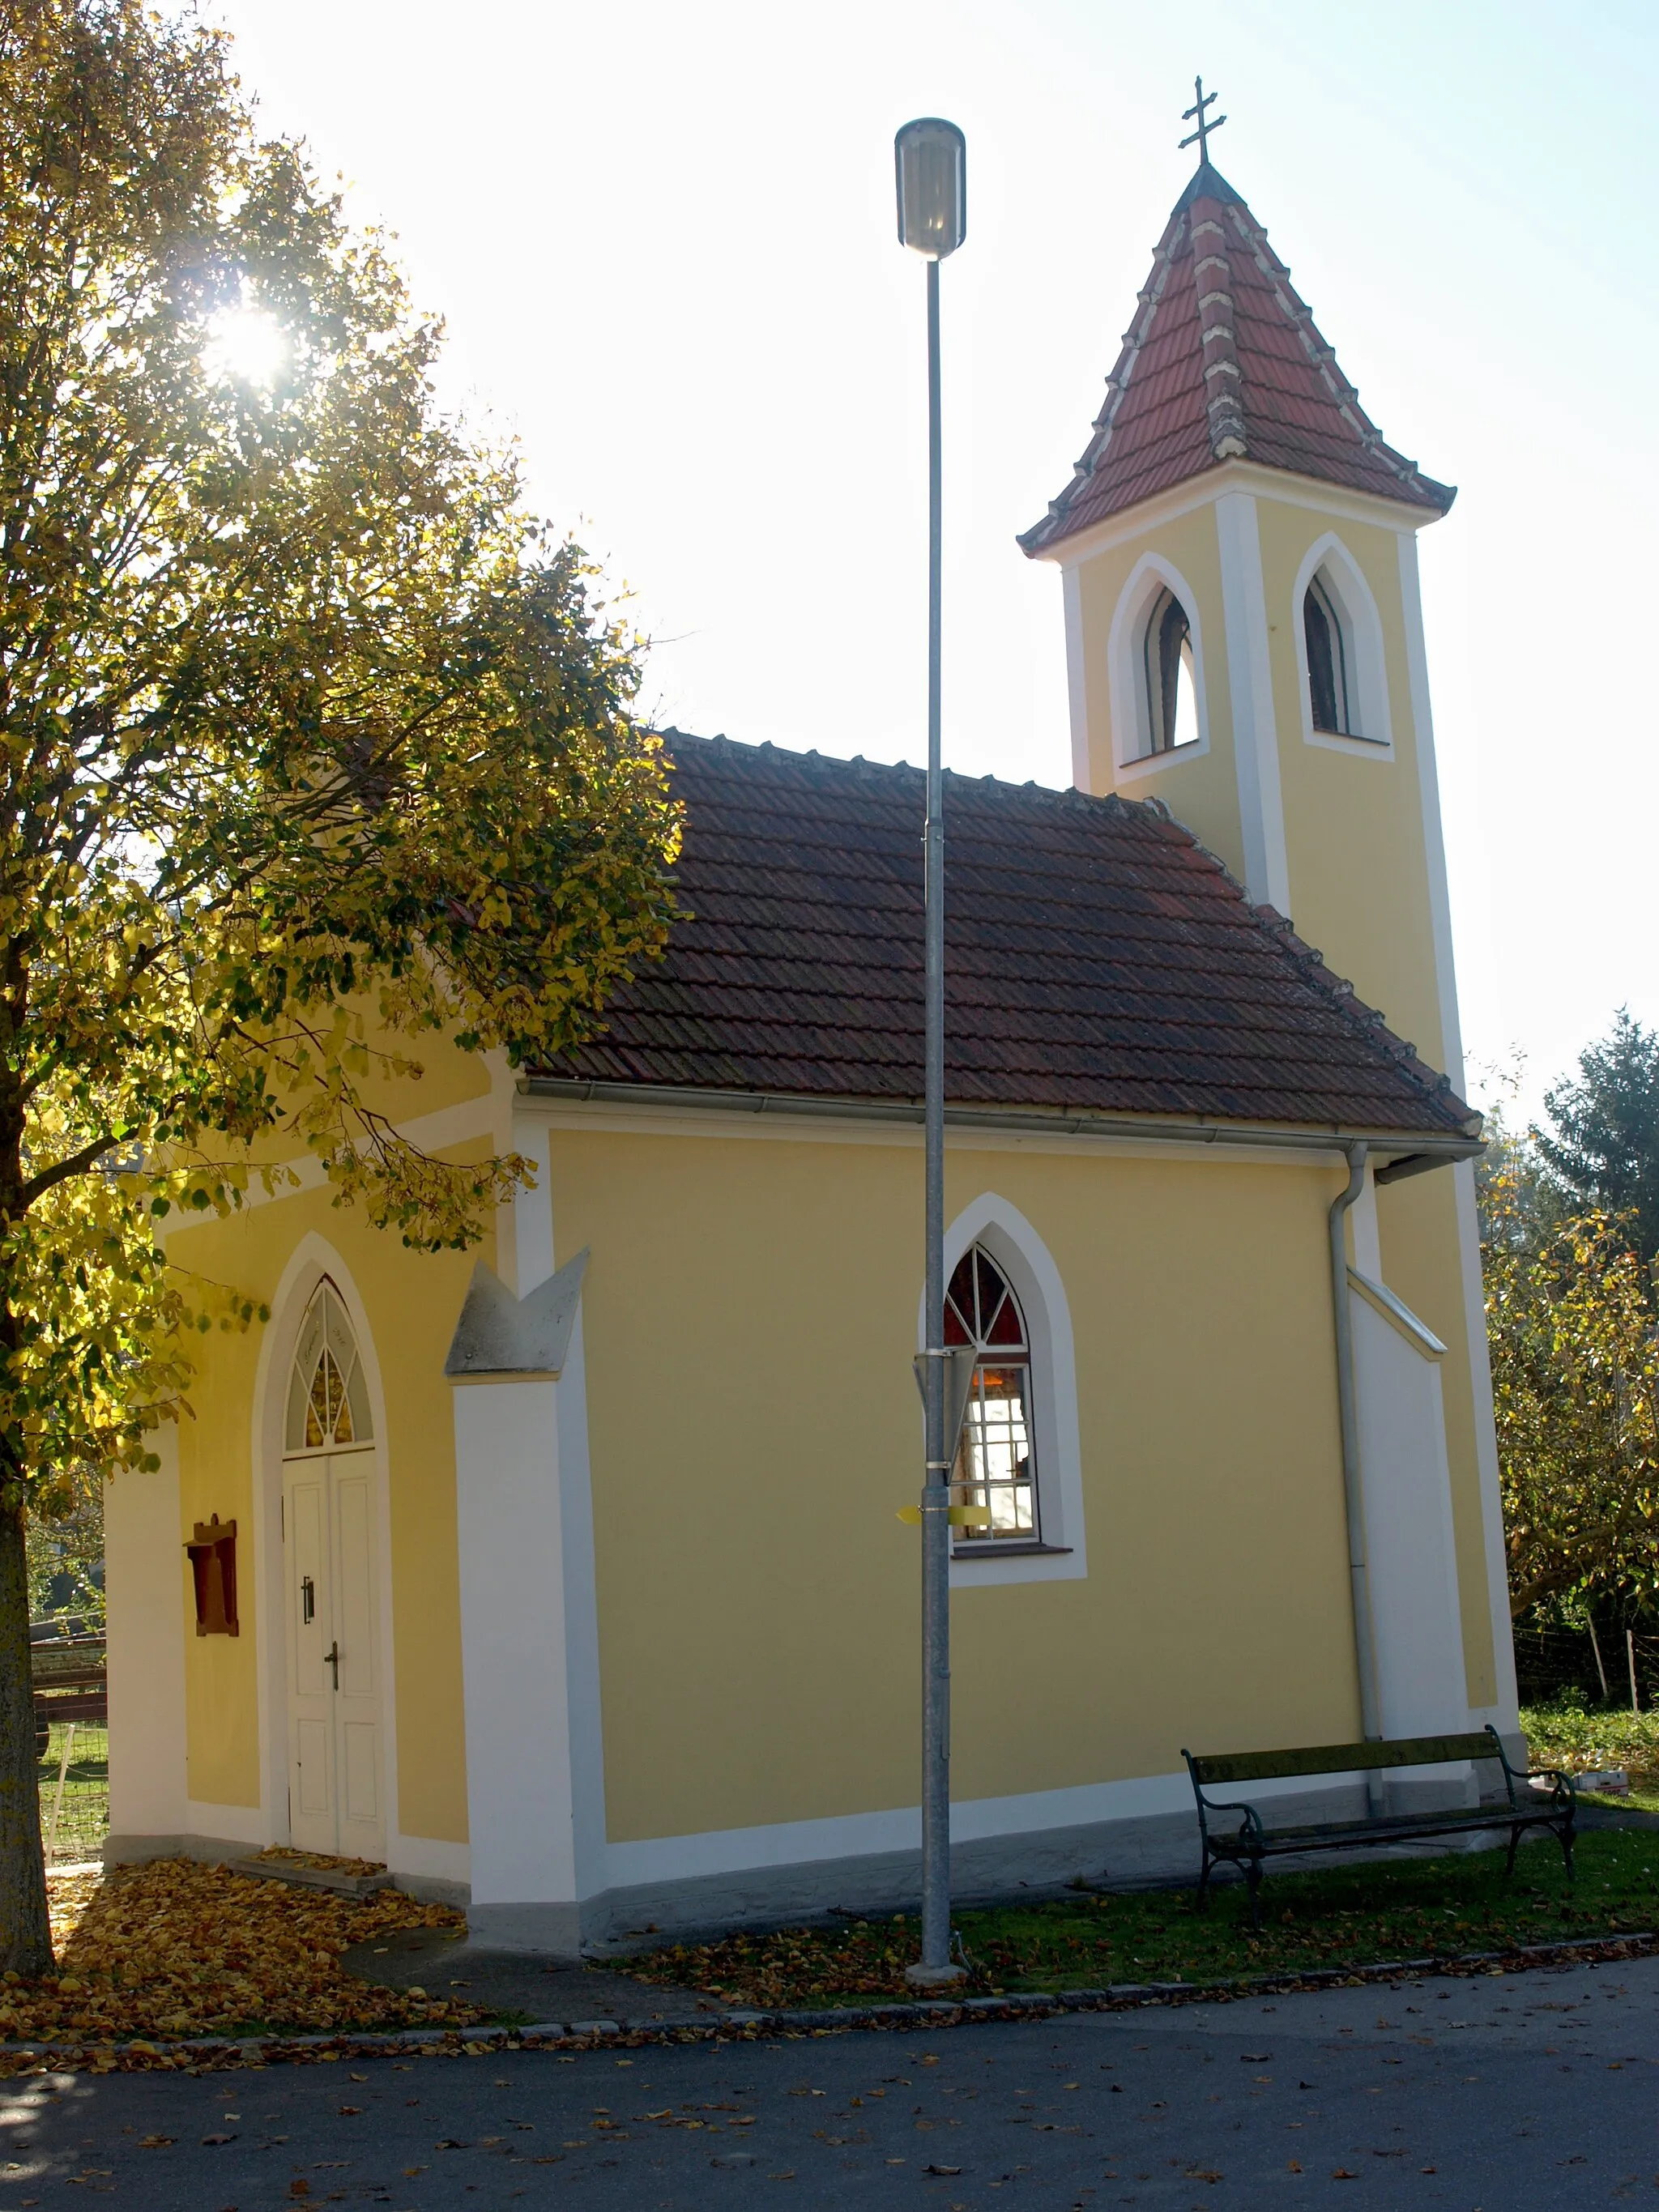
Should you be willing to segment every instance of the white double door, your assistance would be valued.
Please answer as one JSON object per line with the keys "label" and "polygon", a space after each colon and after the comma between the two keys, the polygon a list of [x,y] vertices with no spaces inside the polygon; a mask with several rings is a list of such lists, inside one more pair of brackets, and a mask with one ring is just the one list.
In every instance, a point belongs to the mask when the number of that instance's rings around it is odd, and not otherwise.
{"label": "white double door", "polygon": [[386,1855],[374,1446],[284,1461],[283,1523],[289,1632],[289,1822],[292,1844],[300,1849],[382,1862]]}

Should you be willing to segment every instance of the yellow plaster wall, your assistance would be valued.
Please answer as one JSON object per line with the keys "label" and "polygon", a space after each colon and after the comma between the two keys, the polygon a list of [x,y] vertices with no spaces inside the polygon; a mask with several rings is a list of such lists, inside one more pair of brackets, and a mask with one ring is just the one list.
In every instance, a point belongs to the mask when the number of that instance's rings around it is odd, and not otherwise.
{"label": "yellow plaster wall", "polygon": [[[375,1051],[400,1054],[411,1065],[403,1073],[390,1073],[378,1056],[351,1073],[364,1107],[398,1124],[421,1120],[440,1111],[489,1098],[496,1083],[498,1068],[504,1072],[504,1054],[462,1052],[446,1036],[434,1033],[395,1038],[380,1026],[373,1000],[361,995],[347,1003],[347,1012],[362,1018]],[[259,1165],[310,1156],[286,1127],[280,1127],[252,1146],[252,1158]]]}
{"label": "yellow plaster wall", "polygon": [[[1320,949],[1333,972],[1343,977],[1437,1068],[1444,1065],[1416,738],[1413,720],[1395,532],[1258,495],[1257,507],[1292,915],[1298,933]],[[1309,741],[1304,734],[1300,680],[1300,610],[1292,606],[1296,575],[1310,546],[1333,529],[1362,572],[1376,601],[1382,631],[1393,754],[1340,750]]]}
{"label": "yellow plaster wall", "polygon": [[[1242,878],[1243,866],[1221,590],[1218,543],[1213,507],[1207,505],[1152,526],[1127,543],[1097,552],[1080,564],[1079,584],[1087,713],[1091,744],[1089,789],[1099,794],[1119,789],[1127,799],[1159,799]],[[1113,620],[1128,577],[1144,553],[1160,554],[1190,586],[1201,635],[1203,671],[1210,750],[1195,757],[1180,752],[1152,765],[1116,769],[1108,647]]]}
{"label": "yellow plaster wall", "polygon": [[[1299,933],[1436,1068],[1447,1060],[1433,941],[1419,750],[1412,705],[1396,532],[1257,489],[1255,495],[1292,916]],[[1170,521],[1152,519],[1131,540],[1092,556],[1081,568],[1083,628],[1094,789],[1112,786],[1107,639],[1118,599],[1134,563],[1146,550],[1161,552],[1184,574],[1199,603],[1212,751],[1207,760],[1171,763],[1148,779],[1119,779],[1127,796],[1158,796],[1242,877],[1223,605],[1212,507],[1206,505]],[[1495,1668],[1462,1261],[1451,1175],[1439,1172],[1381,1191],[1378,1212],[1387,1279],[1449,1346],[1443,1374],[1469,1697],[1478,1705],[1495,1700]],[[1370,586],[1382,630],[1392,754],[1351,753],[1309,742],[1304,734],[1299,672],[1302,647],[1295,580],[1309,549],[1329,531],[1337,535]]]}
{"label": "yellow plaster wall", "polygon": [[[554,1126],[550,1146],[561,1255],[590,1244],[584,1326],[597,1547],[608,1832],[613,1841],[829,1816],[915,1802],[918,1536],[894,1517],[920,1484],[919,1409],[905,1352],[915,1339],[921,1236],[920,1152],[908,1146],[580,1133]],[[1076,1338],[1090,1570],[1087,1580],[973,1589],[956,1595],[955,1794],[1000,1796],[1172,1771],[1187,1741],[1340,1740],[1359,1726],[1346,1585],[1324,1223],[1335,1179],[1327,1170],[951,1151],[946,1203],[952,1215],[988,1188],[1017,1206],[1044,1237],[1066,1282]]]}
{"label": "yellow plaster wall", "polygon": [[[1435,1068],[1444,1067],[1445,1054],[1433,940],[1419,750],[1412,706],[1396,533],[1290,502],[1258,496],[1258,516],[1293,916],[1298,931]],[[1452,1174],[1441,1170],[1379,1191],[1378,1218],[1387,1280],[1449,1346],[1442,1372],[1469,1699],[1479,1706],[1496,1700],[1496,1679],[1462,1269]],[[1296,577],[1310,547],[1334,530],[1369,584],[1381,618],[1393,755],[1355,754],[1309,743],[1304,732],[1299,676],[1299,610],[1293,605]]]}
{"label": "yellow plaster wall", "polygon": [[[386,1407],[382,1465],[389,1469],[398,1823],[404,1834],[464,1842],[466,1816],[451,1389],[441,1367],[476,1256],[494,1261],[491,1239],[472,1254],[414,1255],[353,1207],[336,1209],[319,1189],[179,1230],[168,1241],[169,1259],[270,1302],[300,1239],[314,1230],[337,1250],[367,1311]],[[264,1329],[258,1325],[245,1336],[217,1334],[190,1395],[197,1413],[180,1431],[181,1545],[195,1520],[237,1518],[240,1638],[196,1638],[188,1573],[181,1565],[180,1603],[185,1635],[189,1790],[193,1801],[249,1807],[259,1803],[256,1654],[260,1579],[252,1463],[257,1373]],[[482,1158],[488,1147],[477,1144],[448,1151],[453,1158]],[[270,1386],[285,1392],[287,1375],[271,1372]]]}

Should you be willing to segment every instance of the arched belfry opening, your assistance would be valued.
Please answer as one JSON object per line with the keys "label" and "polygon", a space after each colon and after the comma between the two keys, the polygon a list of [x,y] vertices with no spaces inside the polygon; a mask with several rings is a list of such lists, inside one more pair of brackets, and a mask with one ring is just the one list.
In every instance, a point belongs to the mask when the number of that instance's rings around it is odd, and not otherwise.
{"label": "arched belfry opening", "polygon": [[1182,602],[1167,586],[1159,590],[1145,618],[1141,632],[1139,659],[1141,721],[1139,757],[1160,754],[1195,741],[1199,736],[1191,618]]}
{"label": "arched belfry opening", "polygon": [[1325,735],[1359,736],[1353,678],[1354,650],[1351,626],[1322,568],[1310,579],[1304,596],[1302,619],[1313,729]]}

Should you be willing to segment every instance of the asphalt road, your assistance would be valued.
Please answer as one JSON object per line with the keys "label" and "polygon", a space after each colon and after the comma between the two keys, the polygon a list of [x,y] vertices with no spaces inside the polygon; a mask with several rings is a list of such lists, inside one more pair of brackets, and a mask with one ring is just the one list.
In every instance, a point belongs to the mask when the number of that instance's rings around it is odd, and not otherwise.
{"label": "asphalt road", "polygon": [[1659,1960],[1592,1968],[1358,1988],[1235,2004],[1070,2015],[1036,2022],[745,2044],[337,2062],[187,2078],[174,2075],[31,2077],[0,2085],[0,2207],[76,2208],[107,2193],[132,2212],[269,2212],[301,2203],[383,2204],[398,2212],[550,2204],[666,2212],[830,2206],[951,2212],[1139,2206],[1241,2212],[1315,2203],[1482,2212],[1577,2206],[1659,2191]]}

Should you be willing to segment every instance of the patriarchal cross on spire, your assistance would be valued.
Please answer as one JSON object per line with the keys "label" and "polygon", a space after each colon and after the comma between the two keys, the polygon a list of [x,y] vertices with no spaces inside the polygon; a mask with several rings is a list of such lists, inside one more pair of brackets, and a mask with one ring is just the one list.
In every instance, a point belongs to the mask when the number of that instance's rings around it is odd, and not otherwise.
{"label": "patriarchal cross on spire", "polygon": [[1194,143],[1199,143],[1200,167],[1207,164],[1207,135],[1221,127],[1228,118],[1224,114],[1207,121],[1205,112],[1219,96],[1212,93],[1206,94],[1203,92],[1201,76],[1194,78],[1195,103],[1183,112],[1182,119],[1188,122],[1196,118],[1196,129],[1178,143],[1182,150]]}

